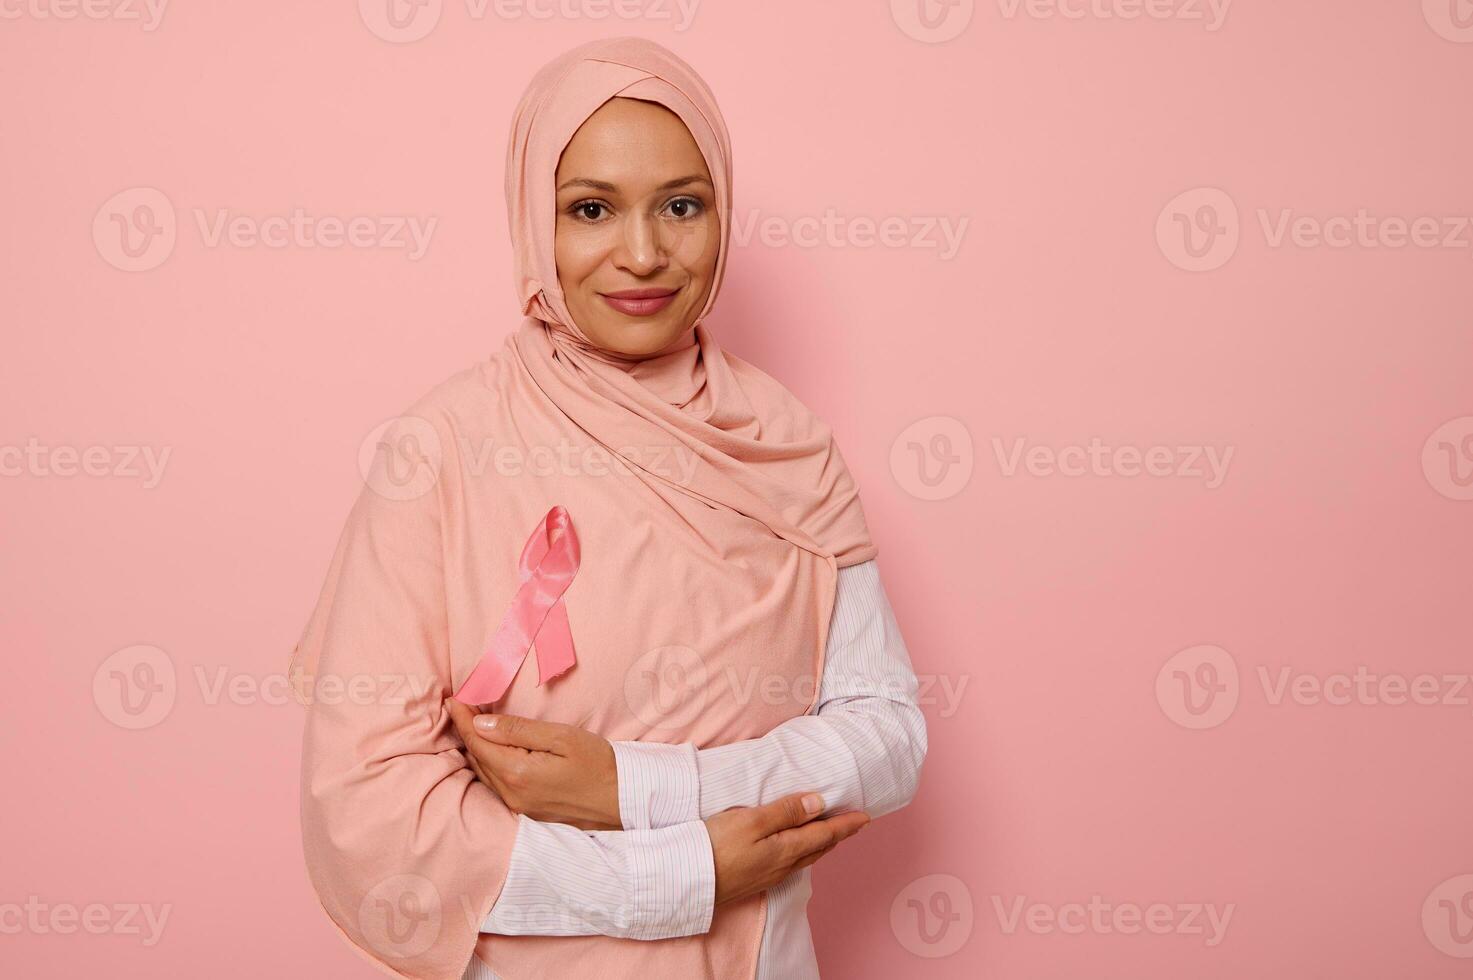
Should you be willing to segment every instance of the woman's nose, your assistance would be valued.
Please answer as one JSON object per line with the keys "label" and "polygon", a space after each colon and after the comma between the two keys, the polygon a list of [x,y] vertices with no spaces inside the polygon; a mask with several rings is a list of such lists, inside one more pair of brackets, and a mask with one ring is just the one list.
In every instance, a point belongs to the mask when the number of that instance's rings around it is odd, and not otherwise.
{"label": "woman's nose", "polygon": [[668,262],[668,256],[657,218],[646,214],[633,214],[620,224],[622,240],[615,256],[615,263],[633,274],[645,276],[665,266]]}

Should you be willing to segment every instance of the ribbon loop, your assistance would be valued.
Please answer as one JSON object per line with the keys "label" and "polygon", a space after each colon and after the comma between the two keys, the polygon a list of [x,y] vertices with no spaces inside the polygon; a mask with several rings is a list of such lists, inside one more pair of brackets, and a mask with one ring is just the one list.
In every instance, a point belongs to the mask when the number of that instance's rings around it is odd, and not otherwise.
{"label": "ribbon loop", "polygon": [[518,564],[519,588],[481,660],[454,697],[463,703],[474,705],[492,704],[502,698],[536,640],[539,686],[564,672],[575,664],[575,651],[563,596],[579,569],[581,557],[580,545],[567,510],[559,505],[552,507],[533,530],[522,551]]}

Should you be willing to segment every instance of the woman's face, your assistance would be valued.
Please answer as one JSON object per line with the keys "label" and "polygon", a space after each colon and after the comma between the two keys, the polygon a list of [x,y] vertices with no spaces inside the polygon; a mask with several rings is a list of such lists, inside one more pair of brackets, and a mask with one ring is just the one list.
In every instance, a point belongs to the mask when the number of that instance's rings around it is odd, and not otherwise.
{"label": "woman's face", "polygon": [[679,117],[659,104],[627,98],[609,99],[582,124],[562,153],[556,173],[557,203],[555,254],[558,276],[568,310],[585,335],[600,348],[628,355],[651,355],[668,347],[687,331],[703,308],[712,285],[720,243],[719,224],[711,175],[697,144]]}

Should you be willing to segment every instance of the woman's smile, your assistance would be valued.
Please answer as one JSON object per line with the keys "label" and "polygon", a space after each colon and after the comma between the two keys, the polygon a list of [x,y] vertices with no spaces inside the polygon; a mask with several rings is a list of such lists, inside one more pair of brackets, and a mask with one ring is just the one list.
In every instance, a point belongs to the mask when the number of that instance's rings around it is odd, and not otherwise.
{"label": "woman's smile", "polygon": [[597,293],[609,306],[626,315],[638,317],[650,316],[662,310],[674,300],[680,288],[645,287],[609,292]]}

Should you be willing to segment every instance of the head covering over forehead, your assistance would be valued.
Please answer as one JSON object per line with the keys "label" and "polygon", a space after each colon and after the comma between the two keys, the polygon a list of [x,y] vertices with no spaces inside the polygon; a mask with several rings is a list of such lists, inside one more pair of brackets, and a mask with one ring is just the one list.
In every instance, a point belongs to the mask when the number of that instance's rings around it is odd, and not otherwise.
{"label": "head covering over forehead", "polygon": [[[712,909],[708,928],[651,943],[623,935],[503,935],[478,929],[503,892],[522,819],[472,773],[443,700],[463,688],[524,593],[520,555],[555,508],[571,522],[580,556],[562,603],[577,662],[546,681],[523,661],[492,708],[499,713],[576,725],[607,738],[711,747],[759,737],[811,709],[817,697],[840,567],[875,557],[856,486],[828,426],[771,376],[722,349],[704,321],[667,350],[633,360],[600,349],[571,321],[556,280],[554,177],[561,152],[581,124],[609,98],[622,95],[654,101],[680,116],[707,158],[721,213],[720,281],[728,244],[732,168],[725,126],[708,88],[687,65],[652,41],[619,37],[577,47],[538,72],[516,112],[508,155],[507,198],[522,320],[499,351],[424,395],[376,441],[373,468],[340,536],[318,602],[293,653],[290,677],[305,702],[318,679],[409,678],[379,699],[310,699],[303,741],[302,827],[308,873],[325,909],[346,940],[389,976],[456,980],[473,955],[498,976],[724,980],[755,975],[766,906],[765,891]],[[689,817],[670,828],[641,828],[637,846],[668,846],[711,875],[709,838]],[[711,894],[686,896],[698,910]]]}
{"label": "head covering over forehead", "polygon": [[[685,62],[655,43],[633,36],[593,41],[572,49],[545,66],[535,75],[515,111],[508,148],[505,187],[508,217],[513,243],[514,278],[522,313],[564,330],[587,347],[595,347],[567,311],[556,269],[554,243],[556,220],[556,172],[562,152],[582,124],[610,98],[625,97],[657,103],[676,113],[693,137],[706,162],[714,187],[721,243],[709,296],[694,323],[702,322],[714,304],[723,277],[729,243],[732,187],[730,142],[724,120],[709,86]],[[679,347],[692,343],[687,334]]]}

